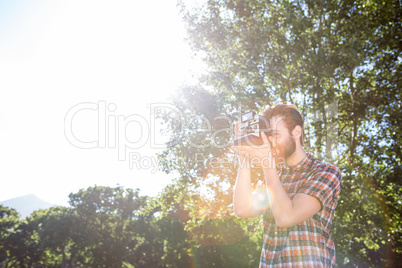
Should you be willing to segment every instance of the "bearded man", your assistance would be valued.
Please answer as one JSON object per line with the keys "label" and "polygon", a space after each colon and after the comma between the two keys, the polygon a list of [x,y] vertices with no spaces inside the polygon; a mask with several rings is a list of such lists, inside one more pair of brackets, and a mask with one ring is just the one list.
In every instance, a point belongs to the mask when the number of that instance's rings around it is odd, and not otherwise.
{"label": "bearded man", "polygon": [[[335,246],[330,234],[331,225],[340,191],[342,178],[341,173],[338,168],[330,164],[317,160],[303,149],[304,133],[304,121],[300,113],[294,105],[279,104],[271,107],[264,111],[262,115],[269,122],[275,133],[267,137],[264,132],[260,132],[264,143],[262,146],[237,146],[232,148],[238,153],[240,163],[234,191],[234,213],[239,217],[251,218],[263,215],[264,228],[263,243],[260,260],[260,267],[335,267]],[[258,163],[264,170],[264,181],[269,202],[269,207],[262,208],[255,204],[251,181],[251,163]],[[237,129],[236,135],[241,136]]]}

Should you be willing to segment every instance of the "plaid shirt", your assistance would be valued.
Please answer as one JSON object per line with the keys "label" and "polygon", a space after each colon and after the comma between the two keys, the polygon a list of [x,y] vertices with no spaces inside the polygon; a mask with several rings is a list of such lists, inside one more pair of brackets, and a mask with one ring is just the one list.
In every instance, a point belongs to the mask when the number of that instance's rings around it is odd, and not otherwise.
{"label": "plaid shirt", "polygon": [[321,210],[310,218],[302,222],[291,227],[286,228],[278,227],[275,222],[271,209],[266,210],[264,214],[264,225],[263,246],[260,261],[260,268],[267,267],[335,267],[335,245],[331,238],[329,233],[340,190],[342,177],[338,168],[332,165],[314,159],[312,155],[308,154],[306,158],[298,164],[292,167],[284,167],[279,173],[282,184],[289,197],[292,199],[296,194],[301,193],[307,194],[318,199],[322,206]]}

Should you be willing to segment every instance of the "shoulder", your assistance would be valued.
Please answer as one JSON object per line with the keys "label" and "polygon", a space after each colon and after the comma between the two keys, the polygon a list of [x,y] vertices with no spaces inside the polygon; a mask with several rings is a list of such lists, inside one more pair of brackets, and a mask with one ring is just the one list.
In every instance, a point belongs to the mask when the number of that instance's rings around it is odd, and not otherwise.
{"label": "shoulder", "polygon": [[302,188],[303,189],[298,192],[302,193],[306,193],[314,196],[318,198],[322,205],[326,204],[328,200],[334,198],[336,199],[340,193],[341,189],[342,177],[341,172],[339,168],[332,164],[328,163],[315,159],[310,169],[309,174]]}
{"label": "shoulder", "polygon": [[320,184],[324,184],[329,188],[333,189],[337,189],[336,192],[339,192],[342,182],[342,175],[340,169],[334,165],[329,163],[318,160],[315,160],[310,170],[310,180],[319,182]]}
{"label": "shoulder", "polygon": [[342,175],[340,169],[334,165],[329,163],[318,160],[315,160],[313,165],[312,166],[311,170],[313,174],[323,174],[332,175],[340,179],[342,178]]}

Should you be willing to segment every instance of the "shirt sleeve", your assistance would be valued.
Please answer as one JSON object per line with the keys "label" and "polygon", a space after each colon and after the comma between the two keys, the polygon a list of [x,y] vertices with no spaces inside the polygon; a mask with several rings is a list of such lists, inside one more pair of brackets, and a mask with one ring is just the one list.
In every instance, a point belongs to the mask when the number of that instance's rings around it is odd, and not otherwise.
{"label": "shirt sleeve", "polygon": [[314,197],[318,199],[321,204],[321,209],[326,205],[328,201],[330,201],[338,196],[340,191],[341,178],[341,174],[338,168],[333,166],[329,166],[321,171],[316,172],[307,179],[307,180],[297,192],[298,193],[303,193]]}

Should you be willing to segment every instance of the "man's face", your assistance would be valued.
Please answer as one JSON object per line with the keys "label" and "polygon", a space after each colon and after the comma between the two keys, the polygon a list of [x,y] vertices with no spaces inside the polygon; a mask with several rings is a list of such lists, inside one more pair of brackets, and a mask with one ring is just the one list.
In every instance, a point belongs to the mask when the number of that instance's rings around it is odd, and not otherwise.
{"label": "man's face", "polygon": [[276,154],[277,159],[284,159],[284,160],[294,153],[296,149],[296,143],[294,139],[287,128],[283,117],[275,116],[270,119],[270,124],[275,133],[274,136],[269,137],[270,141],[271,141],[272,151],[277,153]]}

